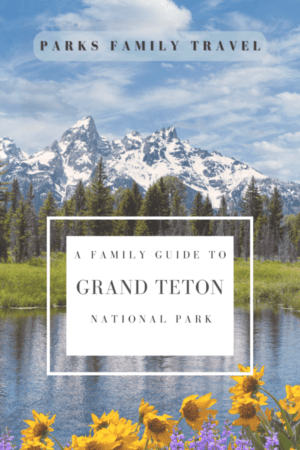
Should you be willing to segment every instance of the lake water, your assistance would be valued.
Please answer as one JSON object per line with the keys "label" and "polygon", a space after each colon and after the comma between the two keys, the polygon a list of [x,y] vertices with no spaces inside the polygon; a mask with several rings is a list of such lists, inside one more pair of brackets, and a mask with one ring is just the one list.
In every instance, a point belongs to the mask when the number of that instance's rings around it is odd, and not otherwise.
{"label": "lake water", "polygon": [[[88,434],[92,412],[99,416],[105,411],[118,410],[121,415],[135,422],[138,418],[138,408],[142,397],[156,407],[160,414],[169,414],[178,419],[182,400],[187,396],[193,394],[203,395],[212,391],[212,398],[217,398],[218,419],[222,422],[225,418],[236,419],[227,413],[231,406],[228,389],[236,383],[227,376],[100,376],[46,376],[46,311],[19,311],[2,311],[0,317],[0,432],[8,425],[19,439],[21,430],[27,427],[22,421],[26,419],[32,419],[31,411],[56,414],[55,431],[54,435],[64,444],[70,439],[72,434]],[[92,372],[148,371],[152,372],[193,371],[230,371],[237,370],[237,364],[249,365],[249,312],[240,308],[235,308],[235,357],[227,357],[65,357],[65,310],[54,310],[51,315],[51,371]],[[265,365],[265,375],[266,389],[279,398],[285,397],[285,384],[295,385],[300,383],[300,315],[287,310],[263,308],[255,313],[254,328],[254,364]]]}

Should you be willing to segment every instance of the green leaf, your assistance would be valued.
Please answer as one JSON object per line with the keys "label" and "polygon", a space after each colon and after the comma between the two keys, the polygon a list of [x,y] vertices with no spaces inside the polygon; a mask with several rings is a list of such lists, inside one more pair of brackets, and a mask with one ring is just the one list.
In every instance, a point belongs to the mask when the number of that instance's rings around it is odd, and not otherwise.
{"label": "green leaf", "polygon": [[281,433],[279,433],[279,440],[282,445],[284,449],[285,450],[290,450],[291,447],[293,447],[293,443],[285,436]]}
{"label": "green leaf", "polygon": [[276,403],[280,409],[281,414],[283,419],[284,419],[285,423],[284,425],[287,427],[288,434],[289,436],[293,436],[293,433],[291,427],[290,422],[288,419],[289,414],[285,412],[285,411],[281,406],[275,397],[269,393],[269,392],[262,388],[260,389],[263,391],[273,399]]}
{"label": "green leaf", "polygon": [[255,447],[260,449],[263,450],[264,450],[264,447],[259,438],[259,442],[255,435],[251,430],[249,426],[245,427],[246,434],[248,438],[249,439],[254,443]]}
{"label": "green leaf", "polygon": [[296,440],[298,436],[299,436],[300,432],[300,422],[294,422],[292,425],[293,435],[296,436]]}
{"label": "green leaf", "polygon": [[299,447],[300,443],[300,438],[299,438],[296,445],[296,448]]}

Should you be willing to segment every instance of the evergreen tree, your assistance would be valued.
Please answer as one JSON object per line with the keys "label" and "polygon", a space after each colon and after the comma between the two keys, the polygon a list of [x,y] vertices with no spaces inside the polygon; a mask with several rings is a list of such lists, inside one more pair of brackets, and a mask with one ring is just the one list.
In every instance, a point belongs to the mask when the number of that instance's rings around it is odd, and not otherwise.
{"label": "evergreen tree", "polygon": [[277,187],[274,187],[270,200],[268,204],[268,209],[270,224],[270,226],[273,232],[275,241],[275,248],[274,250],[277,254],[279,240],[283,237],[283,228],[281,225],[284,216],[283,213],[283,201]]}
{"label": "evergreen tree", "polygon": [[132,189],[133,194],[135,205],[136,205],[136,209],[137,215],[139,214],[142,204],[143,198],[142,200],[142,196],[140,192],[138,184],[134,181],[133,180]]}
{"label": "evergreen tree", "polygon": [[[217,213],[218,216],[223,217],[227,216],[227,208],[228,208],[226,199],[224,195],[222,195],[220,203],[220,206]],[[218,232],[222,234],[216,234],[219,235],[225,236],[227,233],[228,224],[225,220],[221,220],[218,224]]]}
{"label": "evergreen tree", "polygon": [[179,196],[181,199],[181,201],[184,206],[186,205],[187,197],[187,188],[185,184],[184,184],[182,180],[174,176],[166,176],[164,177],[163,178],[164,184],[169,201],[169,204],[172,204],[173,200],[173,197],[176,191],[178,192]]}
{"label": "evergreen tree", "polygon": [[[193,201],[191,210],[190,215],[194,217],[198,217],[203,216],[203,207],[202,196],[200,192],[197,192],[195,196]],[[196,236],[198,235],[198,236],[202,234],[202,225],[201,220],[191,220],[191,226],[192,234]]]}
{"label": "evergreen tree", "polygon": [[[0,182],[0,262],[2,259],[5,261],[7,260],[8,252],[8,244],[6,236],[7,231],[6,226],[7,207],[6,209],[8,195],[7,194],[7,187],[8,183]],[[4,165],[0,160],[0,180],[2,175],[4,175],[6,171],[1,170]]]}
{"label": "evergreen tree", "polygon": [[136,221],[134,235],[137,236],[149,236],[150,234],[149,229],[147,223],[149,222],[146,220],[138,220],[140,221]]}
{"label": "evergreen tree", "polygon": [[171,215],[174,216],[185,216],[186,214],[186,209],[182,202],[182,198],[180,196],[178,191],[176,190],[174,193],[171,206]]}
{"label": "evergreen tree", "polygon": [[11,230],[12,219],[18,207],[19,201],[21,197],[21,196],[18,179],[14,178],[12,183],[11,186],[11,190],[9,193],[9,197],[10,207],[7,215],[6,226],[6,232],[10,247],[12,249],[14,248],[16,244],[15,239],[15,235]]}
{"label": "evergreen tree", "polygon": [[228,208],[226,199],[224,195],[222,195],[220,203],[220,206],[218,210],[217,215],[220,216],[224,217],[228,215],[227,212],[227,208]]}
{"label": "evergreen tree", "polygon": [[170,236],[187,236],[192,235],[192,232],[190,226],[189,221],[181,220],[170,220],[170,225],[165,235]]}
{"label": "evergreen tree", "polygon": [[114,208],[117,210],[122,200],[125,190],[126,189],[122,186],[121,186],[114,192],[113,196],[113,200]]}
{"label": "evergreen tree", "polygon": [[[236,220],[231,222],[234,222],[234,256],[235,258],[239,258],[241,255],[240,233],[240,225],[239,221]],[[235,210],[234,215],[235,216],[237,216],[237,212]]]}
{"label": "evergreen tree", "polygon": [[245,194],[242,199],[239,205],[241,212],[242,216],[252,216],[254,219],[254,225],[258,218],[262,213],[263,206],[262,197],[256,185],[255,177],[252,177]]}
{"label": "evergreen tree", "polygon": [[287,229],[285,229],[284,232],[283,237],[279,245],[278,252],[278,258],[283,262],[293,262],[297,261],[297,253],[295,248],[293,244],[290,239],[289,234]]}
{"label": "evergreen tree", "polygon": [[[40,209],[39,218],[39,227],[40,243],[40,247],[41,251],[47,251],[47,217],[53,216],[57,216],[57,203],[51,191],[49,191],[47,196],[44,201],[43,205]],[[59,233],[57,224],[52,219],[50,229],[50,241],[51,247],[50,251],[55,251],[59,249]]]}
{"label": "evergreen tree", "polygon": [[268,215],[269,199],[267,196],[268,195],[263,194],[262,196],[261,194],[262,204],[262,213],[263,217],[264,215],[266,216]]}
{"label": "evergreen tree", "polygon": [[[158,182],[159,192],[160,196],[159,215],[163,217],[163,216],[168,217],[166,216],[170,216],[170,207],[169,194],[168,194],[166,185],[163,177],[161,177]],[[178,195],[178,191],[176,191],[177,193]]]}
{"label": "evergreen tree", "polygon": [[[191,211],[191,216],[197,217],[206,216],[213,216],[213,210],[211,202],[208,193],[203,203],[202,196],[199,192],[195,195]],[[212,231],[212,225],[210,221],[204,220],[191,221],[191,231],[193,235],[210,235]]]}
{"label": "evergreen tree", "polygon": [[[261,231],[261,238],[259,251],[260,255],[263,259],[264,260],[273,260],[275,256],[275,242],[274,231],[272,227],[270,225],[270,218],[265,216]],[[256,246],[260,244],[256,243]]]}
{"label": "evergreen tree", "polygon": [[284,217],[284,223],[289,232],[289,236],[297,251],[298,257],[300,254],[300,212],[296,215],[288,215]]}
{"label": "evergreen tree", "polygon": [[[77,216],[84,216],[86,213],[87,208],[86,201],[85,189],[82,180],[80,180],[77,185],[75,190],[74,197],[74,203],[75,201],[74,210],[74,215]],[[85,222],[81,219],[79,220],[75,220],[73,224],[73,228],[72,233],[75,236],[80,236],[84,235],[85,226]]]}
{"label": "evergreen tree", "polygon": [[[66,237],[71,234],[73,234],[73,232],[70,233],[70,232],[72,228],[72,224],[70,220],[64,220],[62,224],[61,231],[60,244],[59,242],[60,251],[65,253],[66,251]],[[70,209],[71,204],[67,201],[65,201],[62,208],[62,216],[66,217],[71,215],[72,213]]]}
{"label": "evergreen tree", "polygon": [[265,253],[265,241],[267,229],[266,226],[268,221],[267,216],[263,215],[265,216],[259,216],[256,222],[255,232],[254,237],[254,243],[255,255],[256,253],[258,259],[260,259]]}
{"label": "evergreen tree", "polygon": [[[134,217],[138,215],[137,208],[137,203],[136,203],[133,191],[128,187],[124,192],[121,200],[116,210],[116,216],[132,216]],[[133,236],[135,227],[136,220],[119,220],[117,224],[117,234],[121,235],[125,235]],[[126,234],[125,233],[126,230]]]}
{"label": "evergreen tree", "polygon": [[20,190],[19,183],[17,178],[14,178],[11,187],[10,198],[11,206],[11,210],[12,214],[16,212],[21,195]]}
{"label": "evergreen tree", "polygon": [[[212,206],[211,201],[208,194],[207,193],[203,206],[203,216],[212,216],[214,215]],[[202,225],[202,235],[211,235],[212,227],[212,225],[211,221],[206,220],[202,220],[204,221],[201,221]]]}
{"label": "evergreen tree", "polygon": [[[263,212],[263,204],[262,197],[256,185],[255,178],[252,176],[251,180],[247,188],[246,192],[241,201],[239,205],[241,212],[242,216],[252,216],[254,220],[254,227],[258,218]],[[241,235],[243,243],[243,256],[246,261],[250,254],[250,224],[248,220],[241,225]]]}
{"label": "evergreen tree", "polygon": [[30,183],[29,189],[27,193],[26,208],[26,219],[30,233],[28,239],[28,247],[27,249],[28,257],[39,256],[40,252],[39,244],[38,225],[38,219],[36,211],[33,203],[34,197],[33,183]]}
{"label": "evergreen tree", "polygon": [[[155,185],[150,186],[147,191],[145,197],[141,210],[141,215],[145,217],[148,216],[159,216],[160,206],[160,192],[157,184],[153,184]],[[147,220],[147,225],[150,235],[157,235],[159,227],[159,220]]]}
{"label": "evergreen tree", "polygon": [[249,222],[248,220],[243,223],[242,231],[243,249],[243,256],[245,261],[247,261],[247,260],[250,255],[250,220]]}
{"label": "evergreen tree", "polygon": [[14,257],[15,262],[20,263],[28,258],[28,244],[30,233],[29,227],[27,221],[27,211],[26,204],[22,196],[18,204],[18,208],[12,216],[11,233],[14,238],[10,241],[14,243],[11,252],[13,259]]}
{"label": "evergreen tree", "polygon": [[[166,185],[163,177],[161,177],[158,182],[159,194],[160,199],[159,202],[159,216],[163,217],[167,217],[170,216],[170,207],[169,194],[168,194]],[[159,225],[161,234],[164,235],[166,234],[169,227],[169,221],[167,220],[162,220]]]}
{"label": "evergreen tree", "polygon": [[[234,220],[230,220],[227,224],[227,231],[229,236],[234,236],[235,230],[235,223],[238,221]],[[228,203],[228,211],[229,217],[236,217],[237,215],[237,213],[234,207],[234,203],[232,201],[229,205]]]}
{"label": "evergreen tree", "polygon": [[[96,169],[87,193],[87,216],[93,216],[100,217],[113,215],[113,199],[111,195],[109,187],[104,185],[107,178],[105,171],[104,165],[101,157]],[[114,226],[113,221],[99,220],[94,221],[90,220],[88,223],[89,234],[93,236],[97,236],[110,235]]]}

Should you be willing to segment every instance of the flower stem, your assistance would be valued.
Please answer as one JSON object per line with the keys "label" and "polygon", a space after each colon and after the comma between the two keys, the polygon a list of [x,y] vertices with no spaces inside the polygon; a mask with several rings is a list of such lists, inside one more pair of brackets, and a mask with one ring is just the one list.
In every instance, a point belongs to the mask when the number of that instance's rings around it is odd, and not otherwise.
{"label": "flower stem", "polygon": [[58,440],[51,434],[49,433],[48,435],[60,446],[61,450],[64,450],[63,446],[62,446]]}
{"label": "flower stem", "polygon": [[286,426],[290,437],[293,437],[293,432],[291,428],[290,424],[287,418],[286,414],[284,410],[279,403],[276,398],[267,391],[265,389],[261,388],[261,390],[268,394],[276,403],[279,407],[282,415],[285,421],[285,424]]}

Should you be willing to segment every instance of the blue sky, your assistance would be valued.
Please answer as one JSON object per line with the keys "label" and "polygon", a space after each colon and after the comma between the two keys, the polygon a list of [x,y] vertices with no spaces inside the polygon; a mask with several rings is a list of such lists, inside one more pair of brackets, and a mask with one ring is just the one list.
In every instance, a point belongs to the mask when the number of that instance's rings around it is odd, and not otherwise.
{"label": "blue sky", "polygon": [[[284,180],[300,182],[299,164],[300,150],[300,59],[300,25],[296,20],[300,15],[300,2],[283,1],[233,0],[180,1],[164,0],[87,0],[82,1],[2,0],[0,7],[1,40],[0,55],[0,136],[10,136],[22,150],[32,153],[49,145],[78,120],[90,114],[95,120],[99,133],[109,139],[120,138],[134,129],[147,136],[161,127],[176,126],[180,139],[189,139],[191,144],[210,151],[214,150],[248,163],[265,174]],[[141,28],[154,29],[260,31],[268,41],[268,53],[261,62],[167,62],[90,63],[84,62],[44,62],[37,60],[33,53],[32,45],[35,35],[43,30],[113,30],[116,26],[120,29]]]}

